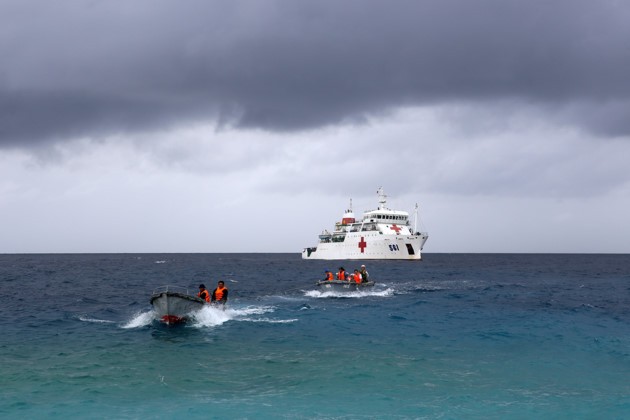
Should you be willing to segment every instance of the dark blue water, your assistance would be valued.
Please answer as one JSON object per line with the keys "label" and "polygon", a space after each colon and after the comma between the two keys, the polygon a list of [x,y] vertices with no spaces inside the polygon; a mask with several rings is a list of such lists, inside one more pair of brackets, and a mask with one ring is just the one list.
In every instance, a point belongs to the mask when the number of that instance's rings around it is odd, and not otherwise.
{"label": "dark blue water", "polygon": [[[377,283],[374,290],[346,295],[322,294],[312,286],[326,268],[334,270],[340,263],[301,260],[298,254],[117,254],[109,255],[0,255],[0,418],[10,418],[502,418],[630,418],[630,255],[549,255],[427,254],[422,262],[368,262],[368,270]],[[152,289],[167,283],[195,288],[200,282],[214,286],[219,278],[226,281],[231,297],[227,311],[206,308],[188,325],[169,329],[156,322],[148,302]],[[343,261],[346,270],[358,264]]]}

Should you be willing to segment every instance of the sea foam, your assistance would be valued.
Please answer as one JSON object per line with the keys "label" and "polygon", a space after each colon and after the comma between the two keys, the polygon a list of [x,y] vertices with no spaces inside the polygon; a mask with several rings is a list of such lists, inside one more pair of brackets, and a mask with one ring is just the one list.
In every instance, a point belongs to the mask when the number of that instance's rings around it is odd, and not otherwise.
{"label": "sea foam", "polygon": [[123,328],[137,328],[145,326],[151,324],[155,317],[155,312],[151,310],[150,311],[137,313],[133,315],[132,319],[125,323],[120,326]]}
{"label": "sea foam", "polygon": [[394,295],[394,290],[391,288],[387,288],[382,290],[373,289],[368,291],[352,291],[348,292],[336,291],[330,291],[310,290],[305,292],[304,295],[308,297],[315,298],[354,298],[377,297],[390,297]]}

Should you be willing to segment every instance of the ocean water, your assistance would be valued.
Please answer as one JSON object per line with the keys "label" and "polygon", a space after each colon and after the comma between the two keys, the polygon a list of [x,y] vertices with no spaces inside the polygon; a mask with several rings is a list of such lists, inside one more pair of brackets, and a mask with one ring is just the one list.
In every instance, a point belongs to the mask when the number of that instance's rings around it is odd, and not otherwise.
{"label": "ocean water", "polygon": [[[313,287],[326,268],[334,270],[340,263],[301,260],[299,254],[82,254],[74,255],[0,255],[0,418],[102,418],[369,419],[373,418],[482,419],[615,419],[630,418],[630,255],[426,254],[423,262],[367,262],[368,270],[377,283],[372,291],[347,294],[321,293]],[[207,307],[185,326],[165,327],[155,320],[148,300],[153,289],[166,284],[195,287],[201,282],[213,287],[218,279],[226,280],[231,299],[225,311]],[[351,270],[359,264],[345,260],[341,265]]]}

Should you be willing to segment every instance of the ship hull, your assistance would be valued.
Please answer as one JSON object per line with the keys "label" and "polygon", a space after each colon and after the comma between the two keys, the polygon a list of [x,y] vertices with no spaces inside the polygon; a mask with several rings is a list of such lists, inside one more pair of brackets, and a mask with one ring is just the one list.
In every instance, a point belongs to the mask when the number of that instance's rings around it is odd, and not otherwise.
{"label": "ship hull", "polygon": [[347,234],[343,242],[335,242],[319,243],[316,247],[306,248],[302,251],[302,259],[325,260],[421,260],[421,251],[429,235],[424,234],[416,235],[386,235],[375,233],[352,232]]}

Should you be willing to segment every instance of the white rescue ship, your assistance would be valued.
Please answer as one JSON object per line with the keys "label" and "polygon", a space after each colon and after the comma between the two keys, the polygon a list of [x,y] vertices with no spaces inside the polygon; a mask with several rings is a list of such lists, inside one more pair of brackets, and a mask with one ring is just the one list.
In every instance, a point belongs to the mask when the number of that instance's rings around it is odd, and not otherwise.
{"label": "white rescue ship", "polygon": [[[319,242],[316,247],[305,248],[302,252],[302,259],[337,260],[421,260],[421,252],[428,237],[427,232],[420,232],[410,226],[409,213],[404,211],[392,210],[386,207],[386,196],[380,187],[377,192],[379,199],[378,209],[364,212],[362,220],[356,222],[352,207],[352,203],[343,216],[341,222],[337,222],[332,233],[325,229],[319,236]],[[417,215],[418,207],[416,203],[414,224],[417,224]]]}

